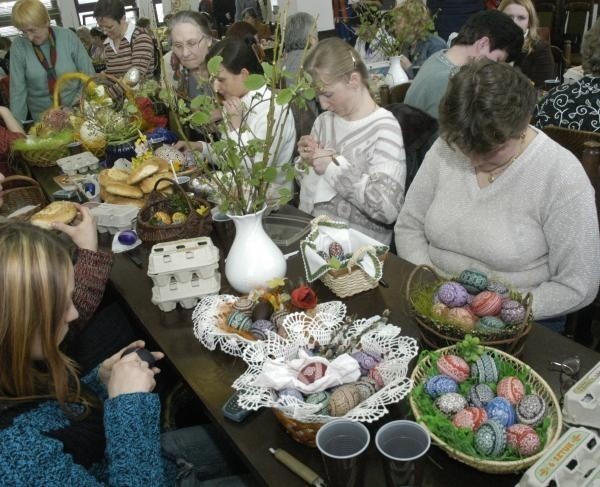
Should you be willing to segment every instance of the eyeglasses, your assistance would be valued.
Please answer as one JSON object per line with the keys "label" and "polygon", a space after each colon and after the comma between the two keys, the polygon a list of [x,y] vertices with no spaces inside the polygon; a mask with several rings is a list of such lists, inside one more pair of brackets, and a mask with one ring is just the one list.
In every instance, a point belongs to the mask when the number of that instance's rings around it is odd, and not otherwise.
{"label": "eyeglasses", "polygon": [[189,50],[193,50],[197,48],[203,40],[207,38],[207,36],[204,36],[197,40],[189,40],[184,43],[176,43],[172,44],[172,49],[175,51],[183,51],[185,47]]}
{"label": "eyeglasses", "polygon": [[551,368],[559,372],[560,396],[560,402],[562,406],[564,396],[575,384],[579,379],[580,377],[581,359],[577,355],[565,358],[562,362],[550,361]]}

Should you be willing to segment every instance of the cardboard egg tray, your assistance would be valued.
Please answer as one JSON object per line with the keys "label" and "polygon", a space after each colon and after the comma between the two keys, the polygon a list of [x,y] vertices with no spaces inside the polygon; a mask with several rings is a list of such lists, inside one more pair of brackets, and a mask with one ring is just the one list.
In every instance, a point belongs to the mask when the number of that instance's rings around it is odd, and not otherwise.
{"label": "cardboard egg tray", "polygon": [[571,487],[596,486],[600,485],[600,470],[597,466],[600,462],[600,438],[591,430],[580,427],[572,427],[566,431],[552,447],[548,449],[547,453],[525,472],[517,487]]}
{"label": "cardboard egg tray", "polygon": [[83,152],[81,153],[61,158],[56,161],[58,165],[65,174],[72,176],[78,173],[84,173],[99,167],[99,159],[90,152]]}
{"label": "cardboard egg tray", "polygon": [[153,246],[149,257],[148,274],[153,281],[154,285],[152,289],[152,302],[163,311],[172,311],[178,303],[184,308],[191,308],[195,306],[201,296],[218,293],[220,289],[220,275],[218,271],[219,259],[219,251],[208,236],[157,244]]}
{"label": "cardboard egg tray", "polygon": [[136,219],[140,209],[131,205],[122,205],[103,203],[94,207],[90,210],[92,214],[97,220],[98,233],[104,233],[108,232],[113,235],[119,231],[130,229],[134,227]]}

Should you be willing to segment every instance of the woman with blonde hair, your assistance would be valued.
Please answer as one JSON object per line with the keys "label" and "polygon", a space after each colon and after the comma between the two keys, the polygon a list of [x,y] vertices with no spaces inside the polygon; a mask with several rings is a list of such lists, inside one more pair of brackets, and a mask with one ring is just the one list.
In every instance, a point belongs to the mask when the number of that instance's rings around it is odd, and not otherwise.
{"label": "woman with blonde hair", "polygon": [[[63,73],[74,72],[82,72],[92,75],[95,71],[88,53],[76,34],[69,29],[50,25],[50,18],[45,6],[38,0],[18,0],[13,7],[11,16],[12,22],[21,32],[23,36],[14,39],[10,52],[10,109],[16,119],[22,122],[28,119],[28,111],[33,120],[38,120],[43,112],[52,106],[52,98],[57,80]],[[80,83],[71,83],[61,88],[60,98],[63,105],[71,105],[78,96],[81,88]]]}
{"label": "woman with blonde hair", "polygon": [[543,88],[546,80],[554,79],[556,76],[554,59],[549,44],[540,39],[537,30],[539,26],[539,22],[535,8],[531,0],[503,0],[498,7],[498,10],[508,15],[524,31],[524,40],[522,57],[517,65],[527,77],[533,81],[536,87]]}
{"label": "woman with blonde hair", "polygon": [[326,215],[335,220],[345,221],[358,230],[385,244],[389,244],[392,236],[392,228],[404,199],[404,189],[406,173],[405,155],[401,129],[397,120],[390,112],[378,106],[369,90],[367,69],[356,50],[340,38],[329,38],[321,41],[309,52],[303,64],[304,70],[312,76],[318,95],[318,101],[325,112],[316,119],[310,135],[302,136],[298,143],[299,165],[308,168],[299,178],[300,187],[300,209],[314,215]]}

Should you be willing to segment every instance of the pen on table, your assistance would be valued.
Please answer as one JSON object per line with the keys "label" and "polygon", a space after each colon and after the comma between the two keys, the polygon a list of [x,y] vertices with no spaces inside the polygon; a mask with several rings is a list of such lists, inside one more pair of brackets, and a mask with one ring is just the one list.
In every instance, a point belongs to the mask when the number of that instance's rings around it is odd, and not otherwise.
{"label": "pen on table", "polygon": [[326,485],[323,479],[318,474],[285,451],[281,449],[269,448],[269,450],[274,456],[281,463],[304,480],[310,485],[317,487],[325,487]]}

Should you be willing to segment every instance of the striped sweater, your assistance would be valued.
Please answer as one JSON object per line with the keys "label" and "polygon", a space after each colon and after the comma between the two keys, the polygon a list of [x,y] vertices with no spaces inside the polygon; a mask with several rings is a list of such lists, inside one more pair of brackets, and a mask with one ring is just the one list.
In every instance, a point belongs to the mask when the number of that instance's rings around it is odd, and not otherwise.
{"label": "striped sweater", "polygon": [[[335,150],[339,166],[331,163],[323,175],[319,176],[311,168],[299,177],[301,187],[299,208],[316,216],[325,214],[335,220],[347,222],[351,226],[385,244],[391,243],[392,230],[403,202],[406,173],[405,155],[401,129],[397,119],[389,112],[381,107],[361,120],[348,121],[331,112],[325,112],[317,118],[311,132],[313,136],[323,147]],[[335,191],[335,195],[328,201],[318,201],[316,190],[324,181]]]}
{"label": "striped sweater", "polygon": [[126,73],[130,68],[134,67],[138,68],[142,76],[148,78],[152,77],[155,64],[154,53],[154,42],[152,38],[145,30],[135,27],[134,24],[130,24],[125,34],[121,39],[117,51],[109,38],[105,42],[107,45],[105,50],[106,58],[106,73],[120,77]]}

